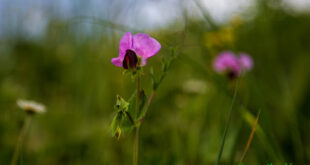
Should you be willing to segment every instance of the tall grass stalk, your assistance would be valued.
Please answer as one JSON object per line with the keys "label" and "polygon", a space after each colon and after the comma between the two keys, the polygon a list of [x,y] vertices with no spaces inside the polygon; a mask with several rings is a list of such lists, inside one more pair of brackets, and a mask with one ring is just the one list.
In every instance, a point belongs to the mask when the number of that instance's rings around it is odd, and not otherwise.
{"label": "tall grass stalk", "polygon": [[32,116],[31,114],[27,114],[26,119],[25,117],[25,121],[21,130],[19,134],[18,141],[17,141],[15,149],[12,160],[11,161],[11,165],[15,165],[17,164],[20,151],[20,149],[22,145],[26,134],[31,124]]}
{"label": "tall grass stalk", "polygon": [[225,142],[228,129],[231,118],[234,105],[236,100],[237,92],[238,91],[240,78],[238,78],[236,84],[234,91],[234,92],[230,108],[228,117],[227,119],[225,128],[224,133],[222,138],[220,147],[217,158],[216,163],[216,165],[219,165],[220,163],[220,161],[222,154]]}
{"label": "tall grass stalk", "polygon": [[255,122],[250,135],[245,149],[243,153],[241,158],[240,163],[243,163],[245,159],[246,155],[248,151],[254,136],[254,135],[258,122],[261,111],[260,109],[258,113],[259,114],[257,114]]}

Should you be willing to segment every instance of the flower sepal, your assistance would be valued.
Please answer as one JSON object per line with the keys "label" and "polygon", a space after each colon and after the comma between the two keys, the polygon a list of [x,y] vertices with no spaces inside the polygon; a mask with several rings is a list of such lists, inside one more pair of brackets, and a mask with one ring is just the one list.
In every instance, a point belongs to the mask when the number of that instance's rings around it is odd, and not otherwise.
{"label": "flower sepal", "polygon": [[135,80],[137,75],[138,75],[138,73],[141,75],[143,75],[143,68],[140,66],[138,66],[134,69],[127,69],[123,71],[123,74],[127,74],[131,76],[132,80]]}

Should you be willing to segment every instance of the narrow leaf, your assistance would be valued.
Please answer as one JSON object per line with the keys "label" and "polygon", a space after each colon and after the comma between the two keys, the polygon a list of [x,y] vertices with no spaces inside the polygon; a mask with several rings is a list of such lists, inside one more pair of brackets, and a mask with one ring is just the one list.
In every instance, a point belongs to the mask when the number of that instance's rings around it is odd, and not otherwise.
{"label": "narrow leaf", "polygon": [[253,139],[253,138],[257,125],[261,110],[259,110],[258,114],[257,114],[255,122],[253,127],[249,138],[245,149],[241,158],[241,161],[240,161],[242,164],[244,160],[248,151],[250,146]]}
{"label": "narrow leaf", "polygon": [[[115,115],[111,124],[112,136],[116,136],[118,132],[122,131],[120,129],[120,125],[123,117],[123,113],[124,112],[120,111],[119,112],[118,111],[116,115]],[[118,137],[120,135],[119,133]]]}

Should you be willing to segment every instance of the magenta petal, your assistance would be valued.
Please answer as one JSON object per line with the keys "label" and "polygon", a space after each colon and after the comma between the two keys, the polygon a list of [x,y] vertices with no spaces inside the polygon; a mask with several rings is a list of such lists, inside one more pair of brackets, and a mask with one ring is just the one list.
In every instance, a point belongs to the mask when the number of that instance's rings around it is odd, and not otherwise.
{"label": "magenta petal", "polygon": [[127,48],[128,49],[132,49],[132,45],[133,45],[132,43],[133,39],[132,41],[132,36],[131,32],[126,32],[120,41],[119,46],[119,57],[124,57],[126,53]]}
{"label": "magenta petal", "polygon": [[116,58],[112,58],[111,62],[116,66],[121,67],[122,67],[123,62],[123,58],[122,57],[118,57]]}
{"label": "magenta petal", "polygon": [[141,65],[144,66],[147,64],[147,58],[142,57],[141,60]]}
{"label": "magenta petal", "polygon": [[144,58],[145,60],[150,57],[153,56],[160,50],[161,46],[159,42],[153,38],[152,38],[146,34],[142,33],[137,33],[133,38],[133,46],[134,50],[137,54],[139,56]]}
{"label": "magenta petal", "polygon": [[214,61],[213,66],[214,70],[219,73],[222,73],[228,71],[232,71],[238,75],[240,74],[240,68],[238,58],[231,52],[223,52],[219,54]]}
{"label": "magenta petal", "polygon": [[246,71],[247,71],[251,70],[253,66],[253,62],[252,58],[248,55],[244,53],[243,53],[239,55],[241,56],[240,57],[239,59],[240,63],[245,70]]}

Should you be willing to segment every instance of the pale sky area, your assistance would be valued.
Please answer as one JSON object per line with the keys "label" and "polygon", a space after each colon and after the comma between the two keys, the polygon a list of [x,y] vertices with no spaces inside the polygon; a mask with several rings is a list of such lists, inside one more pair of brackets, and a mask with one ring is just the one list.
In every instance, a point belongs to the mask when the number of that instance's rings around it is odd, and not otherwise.
{"label": "pale sky area", "polygon": [[[50,18],[56,18],[66,20],[75,19],[79,17],[93,17],[108,20],[112,20],[117,23],[138,29],[152,30],[158,28],[163,28],[176,20],[182,18],[182,14],[184,7],[191,17],[201,17],[201,14],[193,0],[128,0],[124,1],[118,0],[90,0],[86,1],[78,0],[0,0],[0,36],[6,34],[25,33],[29,35],[39,36],[44,33],[47,25]],[[255,0],[199,0],[202,7],[207,10],[212,18],[219,23],[224,23],[232,17],[238,15],[255,14]],[[305,12],[303,11],[309,12],[310,6],[310,0],[283,0],[281,6],[289,11]]]}

